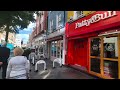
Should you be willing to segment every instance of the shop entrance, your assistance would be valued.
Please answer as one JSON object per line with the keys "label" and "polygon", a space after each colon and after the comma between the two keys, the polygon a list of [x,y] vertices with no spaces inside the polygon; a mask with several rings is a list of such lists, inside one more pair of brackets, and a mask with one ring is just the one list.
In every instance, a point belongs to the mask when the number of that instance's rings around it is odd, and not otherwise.
{"label": "shop entrance", "polygon": [[74,63],[78,65],[80,65],[86,67],[87,67],[87,39],[78,39],[76,40],[75,41],[74,45],[75,49],[74,56],[74,60],[75,62]]}

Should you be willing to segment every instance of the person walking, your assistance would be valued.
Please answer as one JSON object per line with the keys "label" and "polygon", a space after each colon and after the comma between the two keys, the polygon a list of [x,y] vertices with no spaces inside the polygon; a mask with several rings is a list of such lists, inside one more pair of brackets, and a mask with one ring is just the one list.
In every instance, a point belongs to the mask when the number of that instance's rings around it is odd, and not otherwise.
{"label": "person walking", "polygon": [[0,48],[0,70],[2,67],[2,79],[6,79],[6,71],[8,63],[8,59],[10,55],[10,49],[5,46],[7,45],[6,41],[3,41]]}
{"label": "person walking", "polygon": [[9,60],[6,74],[6,79],[28,79],[29,77],[29,71],[30,65],[29,60],[26,60],[28,59],[24,56],[22,56],[22,55],[24,51],[22,48],[16,47],[18,48],[15,48],[13,52],[15,57],[13,57]]}
{"label": "person walking", "polygon": [[[35,61],[36,57],[35,50],[33,47],[31,50],[31,54],[30,52],[29,56],[30,64],[31,62],[34,66],[35,65]],[[32,60],[33,58],[34,56],[34,61]]]}
{"label": "person walking", "polygon": [[29,59],[29,55],[31,52],[30,48],[26,48],[28,49],[25,49],[23,55],[21,56],[26,56],[27,58],[28,59]]}

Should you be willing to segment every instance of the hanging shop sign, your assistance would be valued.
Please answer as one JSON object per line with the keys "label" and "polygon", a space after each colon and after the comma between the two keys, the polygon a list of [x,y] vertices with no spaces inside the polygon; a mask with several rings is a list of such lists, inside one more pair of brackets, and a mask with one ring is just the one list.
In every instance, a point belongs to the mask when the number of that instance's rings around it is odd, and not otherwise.
{"label": "hanging shop sign", "polygon": [[80,28],[84,26],[90,26],[90,24],[98,22],[102,20],[103,20],[113,17],[117,15],[116,12],[117,11],[107,11],[101,14],[100,12],[100,14],[98,13],[92,16],[88,19],[83,20],[80,22],[76,22],[75,25],[75,29]]}

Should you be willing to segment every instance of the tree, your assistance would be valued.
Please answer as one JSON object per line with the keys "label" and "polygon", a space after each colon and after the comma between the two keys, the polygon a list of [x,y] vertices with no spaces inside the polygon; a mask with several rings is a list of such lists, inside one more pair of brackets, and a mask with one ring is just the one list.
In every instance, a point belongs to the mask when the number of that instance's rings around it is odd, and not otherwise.
{"label": "tree", "polygon": [[12,32],[19,33],[20,28],[21,30],[25,28],[27,28],[27,26],[31,23],[29,22],[34,22],[35,21],[34,14],[34,13],[38,14],[38,12],[36,11],[0,11],[0,30],[4,30],[6,33],[5,41],[6,41],[7,43],[8,39],[9,32]]}

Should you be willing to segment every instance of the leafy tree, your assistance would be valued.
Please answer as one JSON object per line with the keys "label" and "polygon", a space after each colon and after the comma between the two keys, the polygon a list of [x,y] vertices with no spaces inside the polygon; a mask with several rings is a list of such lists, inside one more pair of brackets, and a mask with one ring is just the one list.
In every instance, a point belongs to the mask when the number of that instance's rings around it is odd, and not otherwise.
{"label": "leafy tree", "polygon": [[12,32],[19,33],[19,29],[21,29],[21,30],[25,28],[27,28],[27,27],[30,23],[31,22],[35,22],[34,15],[34,13],[38,14],[38,11],[0,11],[0,30],[3,31],[3,29],[6,33],[6,37],[5,40],[7,43],[8,39],[9,32]]}

